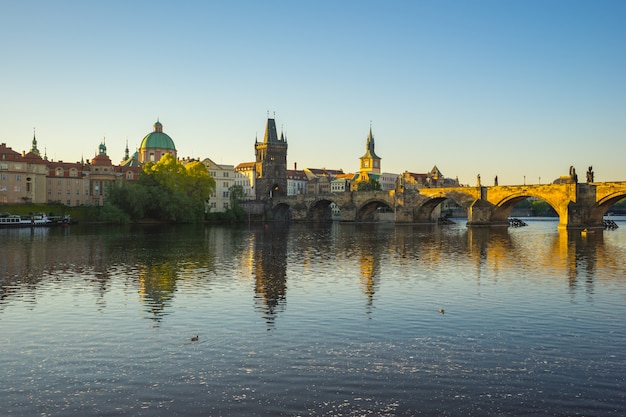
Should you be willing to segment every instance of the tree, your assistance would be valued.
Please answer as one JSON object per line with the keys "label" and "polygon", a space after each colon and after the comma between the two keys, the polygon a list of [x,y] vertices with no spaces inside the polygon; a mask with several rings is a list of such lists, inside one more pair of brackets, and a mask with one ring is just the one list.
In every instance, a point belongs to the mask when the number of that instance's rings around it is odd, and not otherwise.
{"label": "tree", "polygon": [[360,191],[376,191],[381,190],[381,186],[378,180],[374,178],[370,178],[368,182],[363,180],[357,182],[357,190]]}
{"label": "tree", "polygon": [[192,161],[185,165],[169,154],[164,154],[158,162],[145,164],[137,183],[125,183],[121,186],[111,190],[109,202],[122,210],[129,215],[131,219],[136,220],[147,218],[172,222],[196,222],[204,219],[205,203],[208,198],[215,188],[215,181],[209,174],[204,165],[197,161]]}

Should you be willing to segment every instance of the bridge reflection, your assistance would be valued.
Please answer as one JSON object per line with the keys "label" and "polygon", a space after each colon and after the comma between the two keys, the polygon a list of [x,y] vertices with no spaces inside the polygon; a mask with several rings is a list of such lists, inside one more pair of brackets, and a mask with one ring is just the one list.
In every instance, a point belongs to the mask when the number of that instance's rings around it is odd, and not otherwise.
{"label": "bridge reflection", "polygon": [[[82,232],[76,227],[39,233],[3,230],[0,250],[0,312],[10,300],[28,295],[29,302],[37,303],[37,288],[59,279],[77,280],[93,291],[98,308],[106,308],[106,295],[122,279],[125,285],[134,285],[148,316],[157,323],[165,318],[179,292],[193,292],[210,298],[210,287],[232,286],[234,281],[250,281],[255,308],[270,329],[287,306],[290,291],[299,291],[289,284],[293,278],[302,287],[301,275],[318,282],[320,288],[343,288],[344,283],[357,282],[363,295],[365,311],[371,312],[382,285],[397,280],[407,280],[416,274],[422,279],[446,281],[452,270],[476,280],[476,285],[499,280],[545,280],[547,276],[555,286],[566,285],[572,292],[581,287],[592,293],[596,280],[608,279],[602,271],[618,271],[618,276],[626,276],[624,237],[623,228],[611,233],[588,233],[585,237],[579,232],[563,230],[547,233],[535,223],[528,227],[515,229],[449,227],[432,225],[334,224],[316,225],[294,224],[271,224],[266,227],[244,228],[207,227],[111,229]],[[333,281],[324,281],[330,270],[341,264],[341,278],[332,270]],[[527,271],[521,277],[518,270]]]}

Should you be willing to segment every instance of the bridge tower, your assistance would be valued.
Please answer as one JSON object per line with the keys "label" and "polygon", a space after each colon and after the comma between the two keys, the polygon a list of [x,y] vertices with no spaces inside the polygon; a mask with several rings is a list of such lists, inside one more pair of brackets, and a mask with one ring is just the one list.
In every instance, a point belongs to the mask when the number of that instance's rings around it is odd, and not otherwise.
{"label": "bridge tower", "polygon": [[286,136],[282,132],[279,139],[276,128],[275,119],[268,117],[264,138],[262,142],[255,141],[255,151],[256,159],[255,164],[256,180],[255,182],[257,199],[266,200],[274,196],[287,196],[287,143]]}
{"label": "bridge tower", "polygon": [[381,158],[375,154],[375,144],[371,126],[366,142],[366,152],[360,159],[360,172],[365,173],[372,173],[379,174],[381,170],[380,164]]}

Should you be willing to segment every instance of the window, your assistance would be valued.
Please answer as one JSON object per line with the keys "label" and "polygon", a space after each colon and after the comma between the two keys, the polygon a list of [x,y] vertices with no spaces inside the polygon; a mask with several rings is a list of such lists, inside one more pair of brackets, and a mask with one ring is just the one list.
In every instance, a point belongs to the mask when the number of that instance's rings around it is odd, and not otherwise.
{"label": "window", "polygon": [[224,202],[223,207],[223,208],[228,209],[229,204],[227,203],[229,202]]}
{"label": "window", "polygon": [[75,168],[71,168],[73,169],[70,169],[70,174],[69,172],[70,177],[77,177],[77,170]]}
{"label": "window", "polygon": [[21,185],[17,184],[19,185],[15,185],[14,188],[14,192],[21,192]]}
{"label": "window", "polygon": [[22,176],[20,174],[16,174],[15,177],[15,181],[20,181],[22,180]]}
{"label": "window", "polygon": [[223,197],[226,198],[228,198],[229,194],[229,193],[228,191],[224,191],[223,193]]}
{"label": "window", "polygon": [[71,200],[67,200],[66,204],[67,206],[71,206]]}
{"label": "window", "polygon": [[228,172],[224,172],[223,175],[223,177],[229,177],[229,173]]}

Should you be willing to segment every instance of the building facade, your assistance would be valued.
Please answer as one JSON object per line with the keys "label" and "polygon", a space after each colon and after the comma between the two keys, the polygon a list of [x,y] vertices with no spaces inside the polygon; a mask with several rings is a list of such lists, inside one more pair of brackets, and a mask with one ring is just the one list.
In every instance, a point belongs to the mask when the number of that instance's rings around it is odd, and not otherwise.
{"label": "building facade", "polygon": [[202,162],[206,167],[209,174],[215,181],[216,186],[214,191],[211,195],[208,202],[210,212],[224,212],[230,208],[231,204],[230,197],[231,187],[236,186],[241,186],[246,199],[251,192],[248,177],[241,173],[236,171],[234,165],[227,165],[217,164],[209,158],[205,158]]}
{"label": "building facade", "polygon": [[0,143],[0,203],[9,204],[13,204],[32,203],[37,204],[44,203],[46,199],[46,162],[36,153],[32,151],[20,154],[9,147],[4,143]]}

